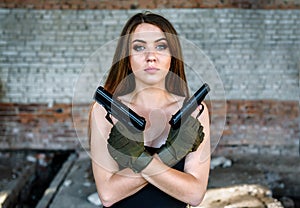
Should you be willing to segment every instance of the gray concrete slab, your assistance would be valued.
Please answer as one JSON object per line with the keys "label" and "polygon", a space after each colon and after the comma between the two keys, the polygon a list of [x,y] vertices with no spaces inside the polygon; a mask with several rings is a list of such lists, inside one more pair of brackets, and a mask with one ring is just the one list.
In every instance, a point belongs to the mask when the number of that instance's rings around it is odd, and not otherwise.
{"label": "gray concrete slab", "polygon": [[[201,207],[210,208],[222,207],[231,205],[233,207],[246,207],[265,208],[269,203],[269,207],[283,207],[272,195],[271,188],[281,194],[288,194],[298,190],[300,187],[296,176],[300,173],[300,166],[296,158],[265,157],[254,155],[247,156],[233,156],[230,158],[232,162],[232,166],[227,168],[217,167],[211,171],[209,181],[209,188]],[[93,193],[97,193],[93,178],[90,163],[90,158],[84,153],[80,153],[79,157],[74,163],[63,182],[50,206],[52,208],[62,208],[66,207],[81,208],[93,208],[100,207],[94,205],[86,199]],[[293,194],[297,195],[298,191]]]}
{"label": "gray concrete slab", "polygon": [[[96,187],[92,175],[90,159],[84,152],[79,154],[79,156],[74,163],[67,173],[66,177],[65,177],[60,186],[53,200],[49,205],[50,208],[93,208],[100,207],[94,205],[88,201],[88,196],[96,192]],[[64,172],[66,170],[60,170]],[[42,208],[44,207],[39,207]]]}

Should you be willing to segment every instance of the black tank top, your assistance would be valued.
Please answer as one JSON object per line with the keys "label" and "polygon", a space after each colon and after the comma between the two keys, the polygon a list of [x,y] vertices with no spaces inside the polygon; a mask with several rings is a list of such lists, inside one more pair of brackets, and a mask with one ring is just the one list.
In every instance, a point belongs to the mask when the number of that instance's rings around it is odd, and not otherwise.
{"label": "black tank top", "polygon": [[[151,184],[147,184],[145,187],[133,195],[126,198],[116,203],[112,206],[109,208],[186,208],[186,203],[180,201],[174,198],[163,192]],[[184,164],[185,158],[184,158],[176,164],[176,165],[172,167],[177,170],[182,171],[184,170]],[[153,154],[157,152],[158,148],[149,147],[145,147],[149,153]]]}

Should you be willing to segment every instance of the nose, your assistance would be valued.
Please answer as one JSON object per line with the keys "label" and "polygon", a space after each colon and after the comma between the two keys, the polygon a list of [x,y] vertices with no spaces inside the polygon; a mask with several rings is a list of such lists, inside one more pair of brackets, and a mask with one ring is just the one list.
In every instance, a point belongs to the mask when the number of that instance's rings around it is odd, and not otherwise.
{"label": "nose", "polygon": [[149,62],[155,62],[157,59],[155,52],[151,51],[147,51],[146,54],[146,61]]}

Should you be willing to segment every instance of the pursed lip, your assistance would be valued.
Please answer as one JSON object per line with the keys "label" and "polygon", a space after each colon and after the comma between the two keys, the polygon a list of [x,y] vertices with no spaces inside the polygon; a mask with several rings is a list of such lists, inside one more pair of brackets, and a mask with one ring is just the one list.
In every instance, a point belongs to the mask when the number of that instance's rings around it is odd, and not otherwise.
{"label": "pursed lip", "polygon": [[149,67],[145,69],[144,70],[144,71],[149,72],[155,72],[159,70],[158,68],[153,67]]}

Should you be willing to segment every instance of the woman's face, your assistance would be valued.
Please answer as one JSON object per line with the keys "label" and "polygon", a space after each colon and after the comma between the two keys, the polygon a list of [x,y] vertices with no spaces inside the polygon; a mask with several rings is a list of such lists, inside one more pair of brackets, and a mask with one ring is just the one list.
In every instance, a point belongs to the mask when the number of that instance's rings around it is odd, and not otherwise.
{"label": "woman's face", "polygon": [[136,82],[136,86],[142,85],[143,86],[150,86],[165,87],[165,78],[168,73],[170,67],[171,61],[171,55],[169,49],[168,43],[164,33],[160,28],[154,25],[146,23],[139,24],[131,35],[130,42],[130,58],[130,63]]}

